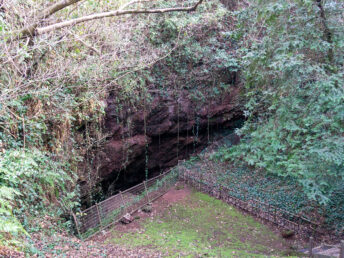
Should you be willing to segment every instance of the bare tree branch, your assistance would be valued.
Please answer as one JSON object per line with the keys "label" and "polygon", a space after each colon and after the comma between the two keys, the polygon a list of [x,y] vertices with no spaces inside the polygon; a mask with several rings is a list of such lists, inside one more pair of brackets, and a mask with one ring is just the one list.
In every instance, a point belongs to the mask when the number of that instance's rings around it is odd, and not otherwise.
{"label": "bare tree branch", "polygon": [[100,50],[99,50],[96,48],[90,45],[84,41],[76,35],[72,33],[69,30],[68,34],[72,36],[74,36],[75,40],[79,42],[85,46],[86,47],[93,51],[100,56],[101,54]]}
{"label": "bare tree branch", "polygon": [[21,37],[32,36],[36,35],[35,34],[36,29],[39,25],[41,21],[47,18],[53,14],[69,6],[78,2],[82,1],[84,0],[62,0],[54,4],[46,9],[42,11],[41,15],[38,17],[38,21],[35,23],[28,26],[24,28],[19,31],[19,35],[21,35]]}
{"label": "bare tree branch", "polygon": [[127,3],[123,5],[118,9],[121,10],[122,10],[131,5],[138,3],[151,2],[156,0],[134,0],[132,1]]}
{"label": "bare tree branch", "polygon": [[[328,25],[328,22],[326,17],[324,8],[323,4],[321,0],[316,0],[316,4],[318,7],[320,11],[321,22],[323,26],[324,32],[324,39],[330,44],[334,43],[332,38],[333,36],[331,31]],[[331,63],[333,62],[333,58],[334,54],[333,52],[333,48],[331,46],[328,51],[328,58]]]}
{"label": "bare tree branch", "polygon": [[[93,14],[70,20],[57,23],[44,27],[38,28],[39,23],[38,22],[23,29],[19,32],[21,37],[41,35],[49,32],[78,24],[92,20],[100,19],[108,17],[119,16],[129,14],[146,14],[157,13],[180,12],[188,12],[195,11],[199,5],[204,1],[200,0],[194,5],[189,7],[161,8],[163,9],[138,9],[122,10],[127,6],[135,3],[144,2],[148,1],[138,1],[140,0],[130,2],[116,11],[111,11]],[[45,18],[62,9],[81,0],[63,0],[44,11],[40,18]]]}

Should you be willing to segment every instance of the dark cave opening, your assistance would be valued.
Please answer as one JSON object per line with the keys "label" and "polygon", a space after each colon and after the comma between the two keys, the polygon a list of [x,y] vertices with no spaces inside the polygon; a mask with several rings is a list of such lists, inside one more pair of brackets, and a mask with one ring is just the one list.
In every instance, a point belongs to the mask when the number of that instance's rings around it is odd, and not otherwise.
{"label": "dark cave opening", "polygon": [[145,180],[156,176],[177,165],[179,160],[187,159],[192,156],[199,153],[212,143],[221,139],[229,134],[233,134],[236,128],[240,128],[243,124],[244,120],[244,116],[240,115],[230,120],[230,123],[212,125],[208,127],[202,127],[198,129],[197,135],[195,135],[195,130],[188,130],[179,133],[179,136],[175,134],[166,134],[152,137],[152,140],[143,154],[135,158],[135,162],[131,163],[130,165],[119,171],[115,171],[101,182],[102,198],[110,196],[140,183]]}
{"label": "dark cave opening", "polygon": [[214,142],[229,134],[233,133],[236,128],[240,128],[245,121],[240,98],[240,87],[233,86],[230,91],[216,98],[211,98],[205,103],[200,100],[193,99],[189,91],[180,91],[177,96],[172,92],[154,92],[148,106],[134,109],[130,106],[120,106],[115,95],[108,97],[107,102],[106,115],[104,121],[104,129],[107,134],[106,142],[94,152],[90,166],[92,170],[86,171],[80,186],[83,198],[82,203],[88,206],[135,185],[162,173],[178,164],[178,160],[185,160],[201,151]]}

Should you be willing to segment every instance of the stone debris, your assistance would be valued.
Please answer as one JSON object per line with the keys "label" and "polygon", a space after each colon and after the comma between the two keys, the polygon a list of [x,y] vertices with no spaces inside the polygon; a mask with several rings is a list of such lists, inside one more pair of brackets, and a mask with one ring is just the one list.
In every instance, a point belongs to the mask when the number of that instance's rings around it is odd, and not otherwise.
{"label": "stone debris", "polygon": [[149,204],[145,205],[142,209],[142,211],[148,213],[152,212],[152,204]]}
{"label": "stone debris", "polygon": [[121,220],[121,221],[123,224],[127,224],[131,223],[134,219],[131,215],[132,214],[126,213],[128,214],[125,214]]}
{"label": "stone debris", "polygon": [[[316,247],[312,249],[312,251],[313,257],[318,258],[329,258],[340,257],[340,246],[338,245],[331,245],[323,244],[321,245]],[[309,250],[305,249],[301,250],[304,254],[309,255]]]}

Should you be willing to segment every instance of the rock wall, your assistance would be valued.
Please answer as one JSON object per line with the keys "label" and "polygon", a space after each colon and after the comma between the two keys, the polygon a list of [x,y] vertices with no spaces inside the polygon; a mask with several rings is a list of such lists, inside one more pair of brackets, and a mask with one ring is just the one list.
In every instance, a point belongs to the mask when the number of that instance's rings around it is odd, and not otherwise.
{"label": "rock wall", "polygon": [[134,110],[129,106],[124,106],[119,110],[115,96],[110,96],[107,103],[105,122],[105,131],[108,135],[106,143],[97,153],[93,164],[95,172],[104,192],[109,193],[128,187],[144,180],[147,172],[149,177],[153,176],[168,168],[176,165],[179,160],[188,158],[191,154],[199,152],[207,146],[209,142],[213,140],[215,133],[233,126],[238,121],[243,119],[239,98],[240,88],[234,85],[229,93],[208,101],[203,104],[190,98],[190,93],[185,90],[177,94],[169,92],[164,94],[152,92],[150,103],[138,110]]}

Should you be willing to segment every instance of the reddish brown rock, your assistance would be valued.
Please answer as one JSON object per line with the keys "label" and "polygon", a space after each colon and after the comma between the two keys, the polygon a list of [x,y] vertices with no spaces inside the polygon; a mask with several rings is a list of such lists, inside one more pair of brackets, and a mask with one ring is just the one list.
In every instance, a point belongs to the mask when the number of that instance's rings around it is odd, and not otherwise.
{"label": "reddish brown rock", "polygon": [[106,192],[110,188],[116,189],[120,186],[128,186],[143,181],[148,170],[149,176],[156,174],[169,167],[176,165],[179,160],[187,158],[191,154],[203,149],[213,137],[214,133],[224,128],[229,128],[242,117],[241,107],[239,103],[239,87],[233,87],[228,94],[208,101],[204,104],[191,100],[189,91],[184,91],[179,94],[164,94],[152,93],[152,100],[143,107],[136,110],[128,106],[118,110],[118,104],[115,97],[110,97],[107,101],[105,128],[106,132],[109,136],[105,145],[98,151],[93,163],[94,168],[98,171],[99,180],[102,181],[103,188]]}

